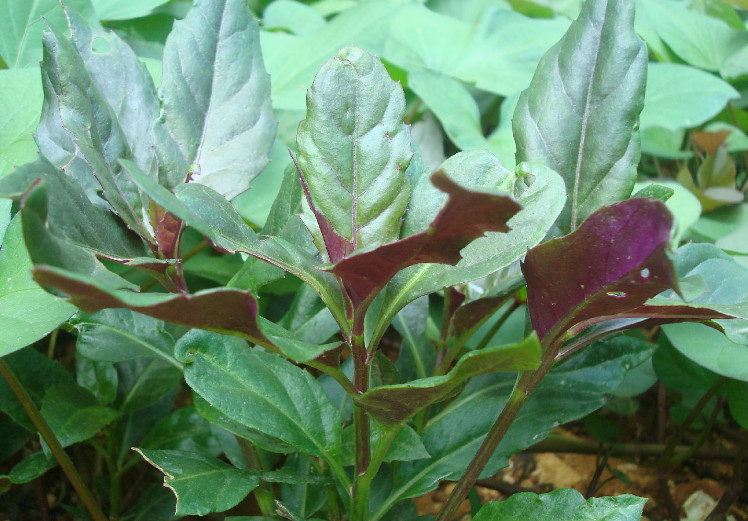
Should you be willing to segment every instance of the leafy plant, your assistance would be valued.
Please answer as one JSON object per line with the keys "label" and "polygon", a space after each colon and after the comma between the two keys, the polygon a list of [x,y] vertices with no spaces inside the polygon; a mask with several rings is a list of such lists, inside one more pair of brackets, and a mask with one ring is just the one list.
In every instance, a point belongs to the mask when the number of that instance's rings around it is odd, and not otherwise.
{"label": "leafy plant", "polygon": [[[27,316],[32,301],[11,291],[13,280],[45,299],[28,335],[17,334],[2,348],[0,406],[17,452],[38,429],[43,448],[25,457],[3,479],[24,484],[60,463],[93,519],[107,518],[63,448],[86,440],[106,463],[109,518],[141,518],[174,499],[155,488],[136,505],[125,505],[123,478],[142,458],[160,470],[176,498],[176,516],[228,511],[252,493],[263,517],[372,520],[418,517],[407,499],[427,493],[445,479],[458,481],[436,520],[450,520],[477,481],[505,467],[509,457],[548,436],[555,427],[599,410],[630,370],[650,360],[655,345],[621,331],[661,326],[675,350],[722,377],[708,385],[707,400],[727,382],[731,411],[745,427],[744,372],[691,346],[689,338],[710,339],[739,360],[745,343],[746,269],[715,246],[672,244],[674,218],[665,201],[674,191],[658,184],[633,193],[640,159],[639,116],[645,104],[648,50],[634,29],[634,1],[588,0],[570,26],[557,18],[546,23],[557,42],[540,59],[528,87],[514,97],[511,170],[486,149],[463,150],[428,168],[426,152],[412,138],[406,92],[392,77],[404,73],[410,91],[427,105],[459,148],[489,143],[502,156],[499,139],[485,138],[472,107],[478,102],[458,79],[505,96],[524,76],[502,80],[480,73],[479,63],[503,32],[468,33],[468,22],[418,5],[362,3],[327,22],[300,4],[274,2],[266,9],[264,23],[300,34],[262,33],[245,0],[199,0],[163,42],[163,66],[158,95],[150,71],[124,39],[65,4],[67,30],[52,22],[42,46],[43,106],[35,137],[41,156],[0,179],[0,194],[14,203],[0,208],[6,226],[0,273],[19,265],[0,297]],[[562,490],[539,496],[522,494],[481,508],[475,519],[557,518],[560,511],[591,519],[606,515],[637,519],[644,500],[630,496],[589,500]],[[394,12],[393,42],[418,24],[465,35],[464,44],[442,51],[440,63],[431,63],[415,43],[383,48],[384,62],[362,47],[343,46],[325,36],[368,12],[373,26]],[[24,347],[64,321],[76,332],[75,379],[58,363]],[[277,178],[277,195],[257,222],[238,212],[268,171]],[[735,190],[736,171],[714,173],[728,150],[718,146],[699,178]],[[264,68],[292,52],[316,57],[297,69],[270,76]],[[161,3],[143,1],[124,13],[105,3],[108,20],[126,19]],[[381,348],[393,327],[404,337],[395,363]],[[302,117],[286,161],[281,143],[296,117]],[[298,112],[298,83],[309,84],[305,115]],[[312,80],[309,67],[323,50],[326,60]],[[350,38],[370,49],[373,31]],[[514,336],[504,328],[510,316],[521,316]],[[450,99],[464,100],[466,111],[451,110]],[[21,59],[26,43],[3,54]],[[426,48],[443,48],[428,32]],[[532,47],[521,58],[534,65]],[[188,405],[173,410],[175,395]],[[491,28],[498,13],[485,12]]]}

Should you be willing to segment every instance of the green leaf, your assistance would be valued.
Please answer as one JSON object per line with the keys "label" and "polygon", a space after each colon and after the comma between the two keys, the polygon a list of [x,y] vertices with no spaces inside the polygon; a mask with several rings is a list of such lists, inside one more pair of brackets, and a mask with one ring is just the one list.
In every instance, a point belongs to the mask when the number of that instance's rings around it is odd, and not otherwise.
{"label": "green leaf", "polygon": [[[73,385],[72,375],[58,362],[50,359],[34,349],[24,349],[6,356],[5,359],[31,397],[35,405],[39,407],[47,391],[50,387],[59,383],[65,383]],[[0,409],[16,423],[22,426],[30,432],[37,433],[36,429],[18,399],[3,378],[0,382]]]}
{"label": "green leaf", "polygon": [[[170,402],[168,398],[182,380],[182,372],[164,360],[153,358],[141,358],[118,363],[116,367],[118,372],[118,398],[115,406],[123,413],[144,409],[160,402],[166,397],[168,411],[172,409],[173,395]],[[166,412],[160,411],[153,423],[165,416]],[[141,433],[145,435],[148,429]]]}
{"label": "green leaf", "polygon": [[154,126],[157,153],[161,162],[160,183],[170,188],[186,181],[195,182],[209,186],[230,199],[248,189],[251,181],[269,163],[268,155],[278,127],[272,112],[270,97],[270,79],[265,71],[260,47],[258,26],[245,1],[240,0],[197,1],[184,20],[175,22],[174,27],[166,42],[163,59],[163,80],[161,88],[162,112]]}
{"label": "green leaf", "polygon": [[460,82],[448,76],[429,70],[414,70],[408,73],[408,88],[412,90],[434,114],[439,120],[446,134],[457,147],[462,150],[486,147],[486,142],[481,129],[479,108],[475,100]]}
{"label": "green leaf", "polygon": [[[106,56],[101,61],[91,49],[89,29],[71,12],[72,40],[59,31],[44,33],[44,56],[42,62],[42,75],[45,97],[41,120],[36,133],[37,143],[44,156],[79,182],[91,201],[100,204],[99,185],[106,200],[125,223],[143,237],[151,237],[144,225],[140,213],[142,202],[135,186],[125,178],[116,162],[118,158],[137,158],[127,140],[128,136],[118,120],[116,111],[108,102],[123,101],[124,93],[117,87],[107,89],[103,71],[109,62]],[[130,70],[123,54],[117,76],[136,79],[132,72],[139,73],[146,92],[150,86],[151,104],[146,103],[147,98],[139,95],[142,83],[126,83],[124,87],[137,94],[134,106],[125,103],[126,108],[135,111],[136,129],[144,134],[137,137],[145,146],[141,149],[144,154],[152,154],[146,138],[148,127],[143,125],[149,118],[149,108],[155,109],[152,83],[145,68],[125,45],[121,43],[118,50],[130,56]],[[117,42],[116,35],[107,35],[111,42]],[[120,92],[119,100],[112,97],[112,92]],[[144,118],[138,119],[142,103]],[[86,48],[76,37],[86,41]],[[87,53],[83,55],[77,44]],[[99,87],[104,82],[104,91]]]}
{"label": "green leaf", "polygon": [[[271,353],[248,348],[244,342],[235,338],[194,330],[181,338],[176,347],[176,357],[186,363],[185,378],[188,384],[214,407],[241,424],[292,445],[302,452],[334,461],[340,451],[341,441],[340,416],[323,390],[310,374]],[[303,410],[298,408],[299,403],[307,404]]]}
{"label": "green leaf", "polygon": [[[279,500],[288,508],[298,513],[302,516],[307,517],[311,516],[325,504],[327,497],[325,489],[318,485],[306,483],[296,484],[290,484],[281,482],[279,489]],[[310,475],[314,468],[310,459],[300,454],[296,453],[288,456],[282,471],[288,471],[303,475]]]}
{"label": "green leaf", "polygon": [[401,381],[406,382],[420,378],[425,378],[431,374],[433,367],[435,367],[436,351],[426,335],[428,312],[428,297],[424,296],[412,302],[403,308],[392,321],[392,325],[403,338],[396,366],[401,377]]}
{"label": "green leaf", "polygon": [[504,96],[510,95],[526,87],[542,54],[561,37],[569,22],[562,17],[543,20],[533,19],[511,10],[496,8],[486,10],[481,19],[471,23],[437,13],[419,4],[406,5],[393,19],[389,28],[387,43],[382,56],[389,61],[408,71],[426,69],[450,76],[481,89]]}
{"label": "green leaf", "polygon": [[748,381],[748,346],[743,343],[733,342],[721,332],[702,324],[691,323],[663,325],[663,330],[672,344],[685,356],[702,366],[718,374],[743,381]]}
{"label": "green leaf", "polygon": [[358,4],[346,10],[319,29],[307,35],[300,37],[277,33],[262,32],[261,37],[262,48],[268,71],[272,78],[272,95],[274,108],[297,111],[305,108],[304,95],[319,68],[342,48],[348,45],[357,45],[379,55],[388,38],[392,17],[403,7],[399,3],[386,1],[372,1]]}
{"label": "green leaf", "polygon": [[[483,472],[482,476],[488,477],[507,465],[510,456],[545,438],[559,425],[585,416],[603,406],[607,400],[607,395],[617,388],[629,368],[638,365],[651,356],[653,345],[626,337],[618,337],[598,344],[569,358],[551,370],[531,396]],[[393,504],[402,499],[421,495],[437,487],[440,480],[458,478],[474,455],[509,396],[516,381],[515,373],[496,373],[473,378],[459,395],[430,419],[422,435],[423,443],[431,458],[401,464],[395,484],[387,499],[381,503],[374,517],[387,511]]]}
{"label": "green leaf", "polygon": [[72,323],[78,333],[76,348],[78,353],[93,360],[116,362],[142,357],[159,358],[180,369],[182,365],[173,358],[174,339],[170,333],[166,331],[164,322],[126,309],[106,309],[91,315],[80,313]]}
{"label": "green leaf", "polygon": [[569,521],[594,521],[605,519],[620,521],[639,521],[647,499],[627,494],[613,497],[594,497],[587,500],[578,491],[571,489],[559,489],[546,494],[538,494],[527,492],[515,494],[502,502],[491,502],[484,505],[474,517],[474,521],[522,521],[528,519],[547,521],[562,519]]}
{"label": "green leaf", "polygon": [[519,371],[536,369],[540,362],[540,345],[537,337],[533,334],[520,343],[486,348],[470,352],[462,357],[447,375],[425,378],[398,385],[387,385],[373,388],[360,396],[354,401],[371,416],[386,425],[392,425],[405,423],[420,410],[431,404],[436,403],[450,396],[464,381],[477,375],[500,371]]}
{"label": "green leaf", "polygon": [[3,340],[0,349],[0,356],[4,356],[42,338],[71,316],[75,312],[75,308],[61,299],[46,292],[29,276],[32,265],[24,243],[20,216],[16,216],[11,222],[6,232],[0,253],[0,336]]}
{"label": "green leaf", "polygon": [[30,162],[36,158],[37,148],[33,140],[32,133],[38,120],[43,98],[38,70],[34,68],[0,70],[0,92],[4,93],[0,101],[0,177],[10,173],[15,166]]}
{"label": "green leaf", "polygon": [[401,218],[407,206],[410,191],[408,178],[404,173],[411,159],[410,134],[404,122],[405,102],[402,88],[392,80],[379,60],[364,50],[346,47],[320,69],[307,96],[307,117],[299,126],[297,134],[298,160],[308,192],[308,202],[315,214],[324,239],[330,261],[334,263],[358,248],[367,248],[389,243],[398,238]]}
{"label": "green leaf", "polygon": [[571,26],[563,39],[544,56],[529,87],[521,96],[514,114],[513,127],[517,148],[517,162],[535,160],[559,172],[564,178],[569,198],[557,224],[563,233],[573,231],[593,212],[601,206],[622,200],[629,196],[634,185],[640,154],[638,131],[638,117],[643,104],[647,62],[647,48],[634,32],[634,0],[602,0],[585,3],[578,18]]}
{"label": "green leaf", "polygon": [[721,111],[730,99],[738,98],[739,94],[731,85],[713,75],[692,67],[668,63],[650,63],[648,70],[644,107],[641,113],[641,130],[657,127],[673,130],[696,127],[709,120]]}
{"label": "green leaf", "polygon": [[730,413],[735,420],[744,428],[748,428],[748,383],[734,380],[727,381],[727,397]]}
{"label": "green leaf", "polygon": [[647,0],[646,5],[650,15],[650,19],[658,35],[678,56],[691,65],[711,71],[719,71],[725,62],[742,47],[748,44],[748,34],[743,30],[734,30],[722,21],[690,9],[686,4],[669,0]]}
{"label": "green leaf", "polygon": [[117,392],[118,382],[118,375],[114,364],[109,362],[103,362],[89,359],[76,352],[75,361],[75,369],[76,381],[78,385],[85,389],[95,396],[99,404],[104,405],[108,405],[115,401]]}
{"label": "green leaf", "polygon": [[259,485],[260,480],[258,471],[239,469],[214,458],[191,452],[172,450],[152,450],[135,448],[146,460],[165,474],[164,485],[172,490],[177,498],[177,515],[204,515],[214,512],[222,512],[236,505],[254,489]]}
{"label": "green leaf", "polygon": [[[0,51],[0,55],[9,68],[32,67],[36,68],[42,55],[41,34],[48,27],[65,28],[67,24],[65,14],[62,5],[56,0],[38,0],[30,2],[20,2],[16,0],[0,0]],[[90,4],[87,0],[73,0],[67,4],[72,5],[85,13],[88,20],[94,22],[94,14]]]}
{"label": "green leaf", "polygon": [[99,405],[95,397],[89,392],[76,384],[66,383],[60,383],[48,389],[42,402],[41,413],[63,447],[85,440],[93,436],[103,428],[117,418],[119,414],[115,410]]}
{"label": "green leaf", "polygon": [[[399,430],[396,435],[385,455],[383,461],[387,462],[404,461],[411,461],[430,457],[424,446],[419,436],[413,428],[408,425],[391,427]],[[342,453],[344,456],[343,464],[347,466],[353,466],[355,463],[355,430],[353,426],[348,426],[343,432],[343,448]],[[388,428],[374,421],[371,430],[371,443],[373,448],[376,448],[383,435],[387,434]]]}
{"label": "green leaf", "polygon": [[27,483],[42,475],[47,471],[55,467],[57,463],[54,457],[46,455],[44,451],[38,451],[25,458],[13,467],[9,473],[8,477],[12,483],[19,484]]}
{"label": "green leaf", "polygon": [[91,0],[94,6],[99,19],[111,21],[114,20],[124,20],[142,17],[149,14],[156,8],[168,2],[170,0],[135,0],[126,2],[122,2],[118,0]]}
{"label": "green leaf", "polygon": [[[565,201],[565,191],[562,179],[556,173],[541,165],[523,164],[518,166],[514,174],[504,170],[494,156],[484,150],[477,150],[457,154],[446,161],[441,167],[453,180],[473,190],[504,190],[514,194],[516,200],[523,208],[507,223],[511,230],[507,233],[492,233],[471,243],[460,252],[462,259],[456,266],[427,264],[410,267],[397,274],[387,286],[374,338],[379,338],[397,312],[410,302],[423,295],[437,291],[443,288],[484,277],[510,264],[524,255],[528,249],[542,240],[561,210]],[[444,196],[435,189],[424,175],[414,188],[403,231],[404,236],[424,230],[437,214],[444,201]]]}
{"label": "green leaf", "polygon": [[312,33],[325,25],[326,21],[323,15],[310,6],[294,0],[277,0],[269,4],[263,12],[262,22],[265,29],[274,29],[272,30],[284,29],[294,34],[300,35],[304,35]]}
{"label": "green leaf", "polygon": [[194,406],[187,406],[179,409],[162,419],[151,429],[142,443],[140,448],[149,449],[174,450],[198,453],[209,456],[218,457],[223,451],[211,430],[210,423],[197,412]]}

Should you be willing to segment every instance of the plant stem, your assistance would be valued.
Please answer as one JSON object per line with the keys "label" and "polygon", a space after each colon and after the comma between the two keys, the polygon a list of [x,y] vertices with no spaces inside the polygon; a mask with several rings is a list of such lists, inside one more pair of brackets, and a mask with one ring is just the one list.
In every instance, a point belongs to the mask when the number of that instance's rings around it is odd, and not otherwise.
{"label": "plant stem", "polygon": [[[370,433],[370,419],[364,410],[354,403],[353,415],[355,443],[355,458],[354,475],[351,496],[351,509],[350,516],[352,521],[366,521],[369,513],[369,497],[371,481],[365,479],[371,460]],[[368,389],[369,383],[369,370],[370,366],[368,353],[364,341],[363,320],[354,321],[354,325],[351,345],[354,362],[354,387],[358,395],[365,393]]]}
{"label": "plant stem", "polygon": [[658,460],[658,466],[661,467],[671,462],[676,447],[689,427],[693,422],[701,413],[710,400],[721,388],[727,381],[727,377],[721,376],[715,382],[705,393],[689,413],[685,419],[678,427],[668,441]]}
{"label": "plant stem", "polygon": [[90,491],[83,481],[78,471],[43,417],[30,396],[19,380],[10,366],[4,358],[0,357],[0,372],[7,382],[9,386],[21,403],[24,409],[45,441],[79,496],[94,521],[107,521],[106,517]]}
{"label": "plant stem", "polygon": [[531,394],[553,365],[556,350],[546,349],[540,367],[534,371],[528,371],[520,373],[514,388],[506,404],[464,473],[444,504],[435,521],[449,521],[455,514],[458,508],[467,496],[470,490],[475,484],[502,439]]}
{"label": "plant stem", "polygon": [[[275,495],[271,485],[265,482],[261,482],[259,486],[252,491],[263,516],[267,517],[271,517],[275,516]],[[236,436],[238,443],[243,455],[248,468],[263,471],[263,467],[262,462],[256,447],[240,436]]]}
{"label": "plant stem", "polygon": [[495,335],[501,327],[506,321],[509,317],[509,316],[522,304],[515,299],[515,300],[510,306],[497,320],[492,326],[490,330],[486,333],[478,344],[476,349],[481,349],[485,347]]}

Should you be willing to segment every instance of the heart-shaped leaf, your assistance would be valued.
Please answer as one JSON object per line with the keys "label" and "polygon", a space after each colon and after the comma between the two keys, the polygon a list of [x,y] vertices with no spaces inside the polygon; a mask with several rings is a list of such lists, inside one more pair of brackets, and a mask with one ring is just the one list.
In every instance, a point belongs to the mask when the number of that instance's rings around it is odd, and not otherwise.
{"label": "heart-shaped leaf", "polygon": [[549,50],[541,60],[529,88],[521,95],[513,116],[513,129],[517,147],[517,162],[532,161],[544,164],[563,175],[569,197],[557,224],[563,233],[573,231],[593,212],[601,206],[619,201],[629,196],[636,180],[636,170],[640,155],[638,117],[643,105],[648,59],[647,49],[634,30],[634,0],[606,0],[585,3],[577,20],[573,22],[561,41]]}

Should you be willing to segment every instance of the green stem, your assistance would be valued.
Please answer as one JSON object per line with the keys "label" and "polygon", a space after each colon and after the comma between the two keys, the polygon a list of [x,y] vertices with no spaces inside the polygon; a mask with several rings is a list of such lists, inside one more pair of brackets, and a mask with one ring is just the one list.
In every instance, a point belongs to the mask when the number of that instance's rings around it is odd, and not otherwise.
{"label": "green stem", "polygon": [[705,393],[691,410],[683,422],[678,427],[668,441],[658,461],[658,467],[661,467],[669,463],[673,463],[677,461],[681,461],[685,458],[682,453],[674,458],[675,449],[680,442],[686,431],[695,420],[701,413],[713,396],[717,394],[728,379],[724,376],[720,376]]}
{"label": "green stem", "polygon": [[[364,410],[354,403],[353,417],[355,442],[355,459],[354,474],[351,497],[351,509],[350,516],[352,521],[367,521],[369,510],[369,498],[371,481],[365,479],[371,462],[370,429],[370,419]],[[363,320],[354,320],[353,334],[351,341],[352,354],[354,359],[354,386],[357,394],[361,395],[367,391],[369,386],[369,376],[370,362],[364,339]]]}
{"label": "green stem", "polygon": [[0,372],[7,382],[9,386],[21,403],[24,409],[46,443],[76,491],[94,521],[107,521],[106,517],[90,491],[83,481],[78,471],[43,417],[30,396],[5,359],[0,357]]}
{"label": "green stem", "polygon": [[454,517],[459,506],[463,502],[474,485],[504,436],[531,394],[553,365],[556,350],[547,349],[544,354],[543,361],[537,370],[520,373],[514,388],[506,404],[470,463],[444,504],[435,521],[448,521]]}
{"label": "green stem", "polygon": [[[275,495],[271,485],[266,482],[261,482],[259,486],[253,490],[253,493],[263,516],[272,518],[275,514]],[[243,455],[248,468],[264,471],[261,459],[256,447],[240,436],[236,436],[238,443]]]}
{"label": "green stem", "polygon": [[121,474],[117,468],[116,462],[117,456],[116,446],[112,435],[108,433],[107,451],[104,455],[104,460],[106,464],[109,476],[110,488],[110,506],[109,511],[110,517],[113,521],[118,519],[122,501],[122,491]]}
{"label": "green stem", "polygon": [[478,344],[476,349],[481,349],[485,347],[506,321],[509,317],[509,316],[522,304],[515,299],[511,306],[500,316],[490,329],[484,336]]}

